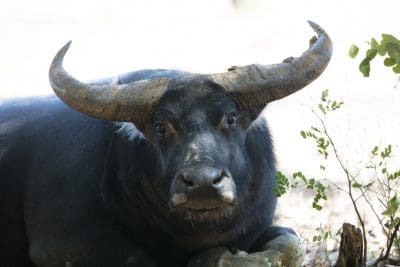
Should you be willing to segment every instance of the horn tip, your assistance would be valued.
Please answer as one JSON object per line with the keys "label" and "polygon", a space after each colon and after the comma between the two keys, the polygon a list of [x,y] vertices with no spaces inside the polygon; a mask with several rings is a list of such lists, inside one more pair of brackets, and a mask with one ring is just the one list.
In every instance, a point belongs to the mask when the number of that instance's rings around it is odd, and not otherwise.
{"label": "horn tip", "polygon": [[63,47],[61,50],[62,51],[64,51],[64,53],[68,51],[72,43],[72,40],[69,40]]}
{"label": "horn tip", "polygon": [[318,34],[324,33],[325,31],[316,23],[310,20],[307,20],[307,21],[313,30]]}
{"label": "horn tip", "polygon": [[60,72],[64,72],[63,68],[62,66],[64,57],[70,46],[72,42],[70,39],[59,51],[58,51],[52,62],[50,66],[49,73],[50,84],[56,92],[60,92],[64,90],[60,88],[62,87],[57,86],[56,77]]}
{"label": "horn tip", "polygon": [[52,62],[50,69],[51,70],[57,67],[57,66],[61,66],[65,55],[69,49],[71,45],[72,41],[70,40],[58,51]]}
{"label": "horn tip", "polygon": [[72,43],[72,40],[71,40],[67,42],[60,50],[57,55],[57,57],[64,57],[64,56],[69,49]]}

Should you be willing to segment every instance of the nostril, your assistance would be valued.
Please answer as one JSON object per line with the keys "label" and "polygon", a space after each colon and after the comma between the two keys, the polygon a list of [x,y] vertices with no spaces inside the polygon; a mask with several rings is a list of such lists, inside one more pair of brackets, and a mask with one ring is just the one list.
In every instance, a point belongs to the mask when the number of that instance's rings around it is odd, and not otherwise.
{"label": "nostril", "polygon": [[213,182],[213,185],[218,186],[220,184],[224,177],[225,176],[221,175],[220,176],[216,178]]}
{"label": "nostril", "polygon": [[182,177],[182,180],[184,184],[188,187],[193,187],[194,185],[194,183],[190,180],[185,177]]}

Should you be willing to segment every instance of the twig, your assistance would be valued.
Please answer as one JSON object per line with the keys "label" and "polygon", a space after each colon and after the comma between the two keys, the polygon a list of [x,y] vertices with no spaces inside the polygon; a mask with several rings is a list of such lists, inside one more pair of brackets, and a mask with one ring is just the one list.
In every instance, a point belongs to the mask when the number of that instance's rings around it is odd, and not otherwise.
{"label": "twig", "polygon": [[389,255],[390,255],[390,251],[393,244],[394,240],[397,235],[398,234],[396,234],[400,227],[400,220],[396,225],[390,237],[390,238],[386,251],[385,255],[380,257],[378,260],[378,262],[381,261],[388,259]]}
{"label": "twig", "polygon": [[386,233],[386,230],[383,223],[372,204],[367,196],[365,191],[361,188],[360,189],[360,190],[366,202],[367,203],[374,214],[380,225],[382,229],[382,231]]}
{"label": "twig", "polygon": [[353,195],[351,184],[351,176],[348,170],[345,166],[343,162],[340,157],[335,144],[332,139],[330,135],[328,134],[326,126],[324,122],[320,116],[313,110],[312,111],[316,116],[320,122],[323,127],[323,130],[325,135],[328,139],[333,149],[335,156],[346,176],[348,184],[348,194],[352,203],[353,207],[355,211],[362,229],[363,243],[362,264],[362,266],[366,267],[367,247],[367,241],[366,236],[365,225],[363,220],[359,211]]}

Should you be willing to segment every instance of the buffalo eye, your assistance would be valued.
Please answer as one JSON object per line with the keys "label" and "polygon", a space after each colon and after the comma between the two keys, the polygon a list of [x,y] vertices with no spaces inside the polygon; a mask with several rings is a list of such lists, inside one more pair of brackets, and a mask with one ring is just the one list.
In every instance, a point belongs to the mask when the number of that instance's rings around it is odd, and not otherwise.
{"label": "buffalo eye", "polygon": [[230,113],[227,117],[226,122],[228,126],[234,126],[236,122],[236,120],[237,118],[235,113]]}
{"label": "buffalo eye", "polygon": [[165,135],[167,130],[166,129],[165,123],[161,122],[156,122],[155,124],[156,130],[158,135],[161,136]]}

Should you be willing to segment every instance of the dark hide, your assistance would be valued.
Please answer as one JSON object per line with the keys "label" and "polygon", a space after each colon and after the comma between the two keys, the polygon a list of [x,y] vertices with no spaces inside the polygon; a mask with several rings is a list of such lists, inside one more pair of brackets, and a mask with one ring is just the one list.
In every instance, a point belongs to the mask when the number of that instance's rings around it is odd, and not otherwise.
{"label": "dark hide", "polygon": [[[64,266],[68,260],[74,266],[185,266],[191,256],[205,248],[221,246],[250,251],[279,234],[282,228],[271,228],[276,201],[273,193],[275,169],[270,135],[263,119],[259,118],[252,122],[254,116],[238,109],[236,105],[224,92],[223,88],[207,80],[181,81],[182,72],[157,74],[159,70],[145,74],[153,77],[159,75],[178,77],[160,102],[153,115],[153,121],[170,121],[175,130],[162,138],[155,133],[154,125],[148,125],[139,132],[131,123],[115,123],[92,118],[72,110],[55,97],[35,98],[0,103],[0,266]],[[177,172],[194,164],[214,165],[229,170],[236,185],[236,201],[232,206],[202,213],[179,208],[172,208],[169,204],[171,185]],[[237,128],[221,126],[221,117],[230,112],[237,112]],[[127,82],[143,78],[143,74],[131,73],[118,81]],[[188,156],[188,146],[196,145],[197,159]]]}

